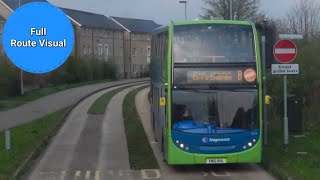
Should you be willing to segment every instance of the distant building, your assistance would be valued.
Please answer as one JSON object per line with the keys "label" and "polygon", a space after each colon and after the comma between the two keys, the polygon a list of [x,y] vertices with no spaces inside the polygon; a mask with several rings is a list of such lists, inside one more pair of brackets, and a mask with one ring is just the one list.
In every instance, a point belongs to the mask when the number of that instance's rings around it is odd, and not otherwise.
{"label": "distant building", "polygon": [[69,9],[61,8],[75,23],[75,34],[76,40],[73,53],[77,58],[81,58],[96,59],[114,64],[116,65],[117,69],[117,74],[118,78],[124,78],[124,33],[125,29],[110,19],[103,15],[81,11]]}
{"label": "distant building", "polygon": [[160,27],[160,25],[151,20],[133,19],[129,18],[117,17],[110,17],[113,21],[125,28],[124,43],[125,50],[124,54],[125,68],[125,77],[129,78],[136,77],[141,77],[145,73],[147,73],[148,69],[148,64],[150,63],[151,43],[151,34],[154,29]]}

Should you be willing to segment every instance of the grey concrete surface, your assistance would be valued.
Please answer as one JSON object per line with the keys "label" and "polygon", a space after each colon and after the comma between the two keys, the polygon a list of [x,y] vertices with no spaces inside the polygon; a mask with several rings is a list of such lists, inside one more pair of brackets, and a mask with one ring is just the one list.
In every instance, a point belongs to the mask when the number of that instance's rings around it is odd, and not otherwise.
{"label": "grey concrete surface", "polygon": [[170,166],[163,162],[163,156],[161,151],[160,144],[155,142],[150,122],[150,114],[149,104],[147,96],[150,88],[146,88],[138,93],[135,100],[136,104],[137,110],[141,118],[144,128],[161,169],[159,172],[160,174],[157,179],[174,180],[182,179],[185,180],[193,180],[197,179],[201,180],[214,179],[247,180],[272,180],[275,178],[255,164],[251,164],[213,165],[206,165],[184,166]]}
{"label": "grey concrete surface", "polygon": [[87,111],[97,98],[103,94],[114,89],[112,88],[99,92],[90,96],[84,100],[73,109],[66,121],[43,154],[37,159],[34,165],[29,172],[23,175],[21,179],[34,180],[71,180],[75,179],[82,180],[98,180],[113,179],[118,180],[137,179],[141,179],[143,174],[139,171],[134,171],[130,170],[126,138],[124,131],[124,126],[122,116],[122,103],[126,94],[133,89],[142,86],[138,85],[120,92],[111,99],[107,107],[105,115],[88,115]]}
{"label": "grey concrete surface", "polygon": [[135,82],[139,81],[148,80],[148,78],[144,78],[142,79],[135,79],[116,81],[84,86],[70,89],[52,94],[41,98],[37,100],[30,102],[16,108],[5,111],[0,111],[0,132],[6,129],[8,129],[24,124],[42,117],[45,115],[52,113],[58,110],[72,105],[78,102],[78,101],[96,91],[113,86],[118,85],[125,83]]}

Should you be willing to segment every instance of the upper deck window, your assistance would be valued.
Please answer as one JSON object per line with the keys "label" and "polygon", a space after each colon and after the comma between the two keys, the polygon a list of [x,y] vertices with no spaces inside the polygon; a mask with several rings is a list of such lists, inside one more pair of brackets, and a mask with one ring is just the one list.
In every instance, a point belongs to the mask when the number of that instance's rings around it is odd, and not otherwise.
{"label": "upper deck window", "polygon": [[175,26],[174,29],[173,58],[175,63],[232,63],[251,62],[255,62],[255,57],[253,33],[252,26],[246,25],[237,25],[215,24],[200,24],[198,25],[189,25]]}

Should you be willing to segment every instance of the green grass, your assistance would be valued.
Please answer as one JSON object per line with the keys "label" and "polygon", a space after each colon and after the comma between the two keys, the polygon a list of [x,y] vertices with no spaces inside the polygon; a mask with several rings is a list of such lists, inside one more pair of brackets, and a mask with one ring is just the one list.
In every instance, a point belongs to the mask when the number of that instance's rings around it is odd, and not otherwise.
{"label": "green grass", "polygon": [[131,86],[129,85],[130,86],[126,86],[118,88],[104,94],[95,101],[91,106],[88,111],[88,114],[104,114],[107,106],[112,97],[121,91]]}
{"label": "green grass", "polygon": [[159,166],[153,152],[146,135],[139,116],[135,106],[135,97],[137,93],[145,87],[142,87],[130,92],[125,98],[123,105],[123,112],[125,128],[126,135],[129,154],[130,167],[135,170],[146,169],[159,169]]}
{"label": "green grass", "polygon": [[[295,179],[303,179],[308,180],[319,179],[320,175],[320,139],[319,141],[320,133],[320,123],[306,130],[306,137],[302,138],[295,138],[290,135],[289,144],[287,147],[284,147],[283,142],[283,136],[282,131],[280,128],[282,124],[278,124],[277,128],[271,126],[271,127],[268,133],[269,137],[268,142],[269,146],[265,147],[264,146],[263,165],[268,169],[274,174],[281,179],[288,179],[288,177]],[[299,155],[295,152],[308,152],[308,155]]]}
{"label": "green grass", "polygon": [[68,89],[93,84],[107,82],[111,80],[95,80],[97,81],[83,82],[78,83],[66,84],[60,85],[43,88],[31,91],[26,93],[22,96],[12,97],[6,99],[0,100],[0,111],[3,111],[20,106],[28,102],[33,101],[42,97],[61,91]]}
{"label": "green grass", "polygon": [[29,155],[36,150],[39,146],[47,137],[53,133],[53,130],[64,115],[68,112],[69,108],[65,108],[63,109],[22,126],[14,128],[11,131],[12,142],[11,143],[11,150],[9,151],[5,150],[5,139],[4,132],[0,132],[0,179],[9,179],[20,165],[24,162]]}

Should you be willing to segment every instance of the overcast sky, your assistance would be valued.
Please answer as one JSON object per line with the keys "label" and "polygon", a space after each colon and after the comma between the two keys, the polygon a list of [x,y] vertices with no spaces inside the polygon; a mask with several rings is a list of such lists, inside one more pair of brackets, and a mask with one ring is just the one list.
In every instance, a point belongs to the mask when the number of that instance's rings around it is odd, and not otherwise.
{"label": "overcast sky", "polygon": [[[167,24],[171,20],[177,21],[180,20],[184,20],[184,4],[178,4],[179,0],[48,0],[57,6],[81,10],[103,14],[107,16],[115,16],[135,18],[150,19],[155,21],[160,24]],[[272,17],[283,17],[288,9],[294,2],[294,0],[261,0],[261,4],[263,9],[267,11],[268,15]],[[188,0],[188,8],[187,12],[188,19],[197,19],[202,12],[201,7],[205,7],[202,0]]]}

